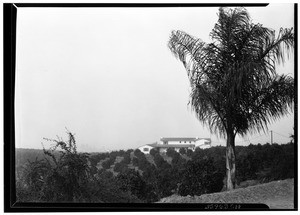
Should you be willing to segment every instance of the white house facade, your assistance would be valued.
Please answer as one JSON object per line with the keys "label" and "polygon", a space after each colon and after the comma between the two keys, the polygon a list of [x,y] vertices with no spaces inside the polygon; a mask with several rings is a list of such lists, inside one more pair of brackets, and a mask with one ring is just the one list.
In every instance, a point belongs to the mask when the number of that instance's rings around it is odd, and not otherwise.
{"label": "white house facade", "polygon": [[138,149],[145,154],[150,154],[150,150],[155,147],[151,146],[153,144],[148,144],[146,145],[140,146]]}
{"label": "white house facade", "polygon": [[151,149],[155,148],[159,150],[160,153],[166,153],[166,152],[169,148],[173,148],[174,150],[178,152],[182,148],[189,149],[193,151],[197,148],[203,148],[201,149],[210,148],[211,146],[211,139],[209,138],[197,138],[199,137],[193,138],[168,138],[162,137],[159,143],[157,143],[147,144],[140,147],[138,149],[145,154],[149,154]]}

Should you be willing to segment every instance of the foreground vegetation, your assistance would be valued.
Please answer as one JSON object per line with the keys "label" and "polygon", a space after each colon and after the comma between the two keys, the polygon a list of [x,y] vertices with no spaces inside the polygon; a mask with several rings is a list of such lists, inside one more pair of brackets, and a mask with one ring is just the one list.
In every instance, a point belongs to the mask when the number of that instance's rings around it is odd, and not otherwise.
{"label": "foreground vegetation", "polygon": [[[207,149],[186,150],[182,149],[179,153],[173,150],[168,150],[166,154],[162,155],[155,150],[151,150],[149,155],[144,155],[140,150],[115,151],[108,153],[78,153],[76,149],[76,143],[73,135],[68,131],[69,141],[54,140],[55,146],[49,150],[27,150],[17,149],[16,159],[17,159],[16,177],[17,199],[21,202],[101,202],[105,203],[124,202],[156,202],[162,198],[175,194],[183,196],[192,195],[200,195],[224,190],[225,174],[225,157],[226,151],[225,147],[218,146]],[[248,180],[254,180],[260,183],[290,178],[294,178],[294,143],[280,145],[267,143],[263,145],[236,146],[237,164],[237,186]]]}

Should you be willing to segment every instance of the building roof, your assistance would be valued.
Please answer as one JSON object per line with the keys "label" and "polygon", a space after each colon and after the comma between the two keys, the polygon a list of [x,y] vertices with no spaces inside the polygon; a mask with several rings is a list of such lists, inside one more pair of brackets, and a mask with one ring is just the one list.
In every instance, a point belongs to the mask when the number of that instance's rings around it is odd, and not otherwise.
{"label": "building roof", "polygon": [[138,147],[138,148],[148,146],[152,146],[153,148],[152,144],[153,145],[157,144],[157,142],[156,142],[149,144],[145,144]]}
{"label": "building roof", "polygon": [[[157,142],[153,142],[155,143],[147,144],[143,145],[138,147],[138,148],[150,146],[150,147],[161,148],[179,148],[194,147],[197,145],[189,143],[179,144],[161,144]],[[204,142],[201,146],[207,145],[211,145],[211,139],[209,138],[161,138],[161,141],[195,141],[199,140],[204,139],[208,141],[210,142]],[[197,147],[199,146],[198,144]]]}
{"label": "building roof", "polygon": [[164,141],[196,141],[199,139],[197,138],[183,138],[185,137],[171,138],[163,137],[159,140]]}
{"label": "building roof", "polygon": [[191,147],[195,147],[195,144],[159,144],[155,143],[153,144],[147,144],[150,146],[157,148],[176,148]]}

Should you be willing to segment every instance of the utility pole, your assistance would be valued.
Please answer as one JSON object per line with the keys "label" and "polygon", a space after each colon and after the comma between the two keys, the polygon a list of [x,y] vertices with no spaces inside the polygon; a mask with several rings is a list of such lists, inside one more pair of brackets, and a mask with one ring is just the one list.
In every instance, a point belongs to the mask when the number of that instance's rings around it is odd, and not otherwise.
{"label": "utility pole", "polygon": [[273,131],[272,130],[270,131],[271,135],[271,144],[273,144]]}

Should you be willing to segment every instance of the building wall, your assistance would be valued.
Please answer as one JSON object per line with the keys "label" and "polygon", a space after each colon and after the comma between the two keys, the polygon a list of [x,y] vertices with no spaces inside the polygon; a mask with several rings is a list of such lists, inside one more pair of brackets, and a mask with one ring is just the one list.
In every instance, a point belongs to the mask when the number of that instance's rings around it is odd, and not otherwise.
{"label": "building wall", "polygon": [[[191,143],[188,141],[187,140],[185,144],[184,141],[168,141],[167,143],[168,145],[175,144],[173,145],[181,144],[179,145],[190,144],[195,144],[195,146],[194,148],[188,147],[188,149],[194,150],[198,147],[202,149],[209,148],[212,146],[209,144],[204,144],[207,143],[211,143],[207,140],[205,139],[201,139],[196,141],[191,141]],[[153,147],[148,145],[145,145],[138,148],[138,149],[145,154],[150,154],[150,150],[155,147]],[[160,153],[166,153],[166,152],[168,148],[158,148]],[[180,148],[181,147],[174,147],[175,151],[179,152]],[[163,144],[163,142],[160,142],[160,144]]]}
{"label": "building wall", "polygon": [[212,146],[210,145],[206,144],[199,147],[199,148],[203,149],[210,148]]}
{"label": "building wall", "polygon": [[210,142],[209,141],[205,139],[203,139],[196,141],[195,146],[196,147],[205,148],[210,147],[210,144],[204,144],[206,143]]}
{"label": "building wall", "polygon": [[153,148],[153,147],[146,145],[139,147],[138,149],[145,154],[149,154],[151,149]]}
{"label": "building wall", "polygon": [[[167,144],[181,144],[179,145],[184,144],[195,144],[195,141],[167,141]],[[163,140],[162,142],[161,140],[160,144],[164,144]]]}

